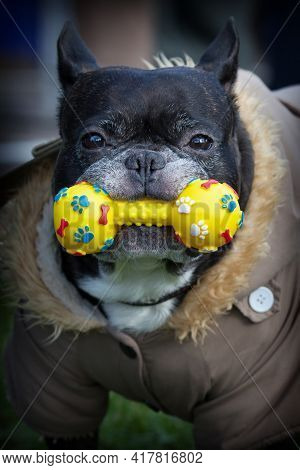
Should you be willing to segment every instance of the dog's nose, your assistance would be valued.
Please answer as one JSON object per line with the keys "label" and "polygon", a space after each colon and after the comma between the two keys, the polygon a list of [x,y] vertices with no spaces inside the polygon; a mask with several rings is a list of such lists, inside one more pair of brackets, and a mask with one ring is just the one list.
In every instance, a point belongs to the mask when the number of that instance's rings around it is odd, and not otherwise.
{"label": "dog's nose", "polygon": [[135,172],[142,178],[146,179],[153,175],[156,170],[160,170],[164,168],[166,164],[165,158],[159,152],[151,151],[132,151],[127,157],[125,161],[125,165],[127,169],[136,171]]}

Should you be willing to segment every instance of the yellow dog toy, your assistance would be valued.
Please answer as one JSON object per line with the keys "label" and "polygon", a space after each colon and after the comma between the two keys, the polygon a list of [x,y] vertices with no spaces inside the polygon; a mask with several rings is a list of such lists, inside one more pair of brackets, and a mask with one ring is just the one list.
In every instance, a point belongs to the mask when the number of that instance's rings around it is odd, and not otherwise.
{"label": "yellow dog toy", "polygon": [[189,247],[195,248],[202,252],[216,251],[219,247],[231,241],[238,228],[242,226],[244,215],[239,206],[237,193],[226,183],[220,183],[214,179],[206,180],[195,179],[188,184],[175,201],[168,201],[149,199],[131,201],[113,200],[104,189],[86,182],[81,182],[69,188],[65,187],[58,192],[54,199],[54,226],[57,238],[60,243],[68,253],[75,255],[84,255],[99,252],[105,250],[111,246],[118,231],[122,225],[129,225],[164,226],[169,225],[173,226],[177,239]]}

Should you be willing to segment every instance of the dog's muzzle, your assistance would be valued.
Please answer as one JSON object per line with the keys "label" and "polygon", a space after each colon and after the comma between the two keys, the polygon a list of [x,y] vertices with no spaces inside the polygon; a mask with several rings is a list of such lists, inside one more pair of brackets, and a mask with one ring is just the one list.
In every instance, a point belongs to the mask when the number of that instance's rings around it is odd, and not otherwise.
{"label": "dog's muzzle", "polygon": [[166,163],[165,157],[159,152],[151,151],[139,151],[135,150],[130,152],[125,161],[125,167],[134,173],[134,175],[146,185],[147,185],[147,182],[151,182],[154,174],[157,170],[161,170],[165,167]]}

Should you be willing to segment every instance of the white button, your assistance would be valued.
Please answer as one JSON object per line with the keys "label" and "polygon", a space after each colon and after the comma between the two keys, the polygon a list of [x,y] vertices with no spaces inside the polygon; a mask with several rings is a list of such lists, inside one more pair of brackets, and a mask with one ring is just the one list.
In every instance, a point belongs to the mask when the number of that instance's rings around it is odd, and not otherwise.
{"label": "white button", "polygon": [[249,296],[249,302],[250,306],[255,312],[262,313],[266,312],[273,306],[274,302],[274,296],[272,292],[269,288],[262,286],[252,292]]}

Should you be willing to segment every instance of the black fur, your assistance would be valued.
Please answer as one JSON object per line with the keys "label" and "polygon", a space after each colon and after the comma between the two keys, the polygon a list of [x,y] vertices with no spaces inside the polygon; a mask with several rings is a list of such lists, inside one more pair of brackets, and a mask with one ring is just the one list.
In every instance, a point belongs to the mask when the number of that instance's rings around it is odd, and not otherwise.
{"label": "black fur", "polygon": [[[233,90],[238,64],[239,39],[234,23],[232,18],[203,55],[195,68],[178,67],[149,70],[125,67],[114,67],[100,68],[71,25],[66,23],[58,41],[58,69],[63,91],[59,108],[59,124],[63,145],[57,161],[53,182],[53,193],[80,180],[87,180],[104,186],[113,198],[136,199],[147,196],[168,200],[174,199],[192,178],[213,178],[231,185],[240,195],[240,208],[245,209],[251,188],[253,173],[252,147],[246,131],[241,121]],[[193,281],[215,263],[230,246],[226,246],[211,254],[200,254],[195,250],[186,248],[175,240],[172,228],[142,227],[126,227],[120,231],[113,246],[102,254],[81,258],[62,253],[63,267],[69,279],[76,284],[76,279],[85,274],[98,275],[102,269],[113,269],[114,261],[123,257],[144,256],[154,256],[166,261],[169,269],[180,273],[192,264],[196,267]],[[107,145],[99,149],[87,150],[81,145],[81,137],[88,132],[97,132],[104,136]],[[215,142],[210,150],[195,150],[188,145],[191,137],[199,133],[207,135]]]}

